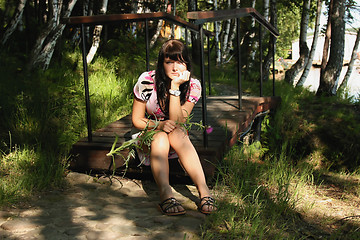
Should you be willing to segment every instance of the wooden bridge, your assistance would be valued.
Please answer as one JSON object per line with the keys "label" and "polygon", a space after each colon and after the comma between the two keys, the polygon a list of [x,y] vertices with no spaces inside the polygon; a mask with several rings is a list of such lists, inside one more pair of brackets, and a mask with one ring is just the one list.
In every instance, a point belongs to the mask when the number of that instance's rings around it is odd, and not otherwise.
{"label": "wooden bridge", "polygon": [[[123,165],[124,161],[119,155],[113,158],[106,156],[115,140],[115,133],[119,136],[118,146],[125,141],[130,139],[131,119],[130,115],[93,132],[91,128],[90,103],[90,96],[89,92],[84,29],[85,25],[112,24],[124,22],[136,22],[141,21],[145,22],[146,60],[146,69],[149,70],[149,36],[148,21],[162,19],[185,28],[186,40],[188,30],[199,34],[200,44],[200,58],[202,93],[202,98],[194,108],[192,121],[197,122],[202,121],[204,125],[209,125],[213,126],[213,132],[209,134],[195,130],[190,131],[190,137],[200,157],[206,176],[210,177],[214,174],[217,162],[222,159],[225,152],[238,141],[239,137],[248,131],[257,118],[257,127],[261,124],[262,116],[275,109],[280,102],[280,98],[275,96],[275,71],[273,71],[273,97],[263,97],[262,84],[262,45],[261,32],[263,27],[270,32],[273,52],[273,66],[275,66],[275,56],[274,45],[279,31],[268,22],[253,8],[245,8],[231,10],[188,12],[187,18],[193,20],[192,24],[180,18],[166,13],[120,14],[63,18],[62,22],[69,25],[80,25],[82,32],[85,97],[87,117],[88,137],[81,140],[73,145],[70,169],[84,172],[110,172],[114,170],[118,173],[124,171]],[[237,40],[238,96],[223,96],[219,97],[207,96],[205,82],[204,45],[204,35],[208,40],[208,49],[210,45],[209,40],[213,33],[203,30],[203,24],[207,22],[219,21],[228,19],[237,19]],[[253,17],[259,24],[260,80],[260,97],[242,97],[241,79],[240,21],[241,17]],[[143,176],[152,173],[148,167],[139,167],[136,158],[129,163],[127,174],[139,173]],[[177,161],[170,161],[171,176],[185,176],[186,174],[181,168]],[[211,88],[210,74],[208,75],[208,88]],[[207,55],[210,63],[210,48]],[[208,64],[208,72],[210,73],[210,64]],[[122,154],[127,155],[126,150]]]}

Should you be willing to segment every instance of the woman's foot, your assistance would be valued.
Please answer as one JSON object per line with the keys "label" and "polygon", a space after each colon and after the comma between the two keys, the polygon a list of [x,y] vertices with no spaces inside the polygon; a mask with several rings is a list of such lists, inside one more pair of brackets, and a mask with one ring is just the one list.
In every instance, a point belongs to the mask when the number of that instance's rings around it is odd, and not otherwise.
{"label": "woman's foot", "polygon": [[215,201],[213,197],[209,196],[205,196],[200,199],[200,202],[198,206],[198,209],[201,213],[206,214],[210,214],[217,210],[217,207],[215,205]]}
{"label": "woman's foot", "polygon": [[172,216],[176,215],[180,215],[185,214],[185,210],[181,204],[173,197],[172,188],[171,190],[170,184],[169,186],[165,186],[160,188],[160,199],[163,201],[159,204],[160,208],[160,209],[163,214]]}
{"label": "woman's foot", "polygon": [[[159,205],[160,210],[164,215],[173,216],[182,215],[186,213],[185,209],[182,206],[175,198],[172,197],[165,200],[161,203]],[[181,209],[183,210],[180,210]]]}

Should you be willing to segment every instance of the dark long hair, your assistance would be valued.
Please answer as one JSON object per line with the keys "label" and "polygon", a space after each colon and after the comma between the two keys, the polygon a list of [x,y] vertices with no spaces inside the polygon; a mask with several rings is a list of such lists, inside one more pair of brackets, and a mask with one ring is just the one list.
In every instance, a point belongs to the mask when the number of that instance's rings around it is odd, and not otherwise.
{"label": "dark long hair", "polygon": [[[161,108],[165,115],[168,115],[169,111],[169,96],[168,91],[170,86],[171,80],[166,76],[164,68],[164,62],[165,58],[169,58],[175,61],[179,61],[186,64],[188,72],[191,72],[191,65],[189,55],[186,46],[179,40],[172,39],[165,42],[162,46],[159,52],[155,77],[155,81],[157,94],[157,99]],[[181,105],[183,105],[186,101],[187,96],[190,89],[190,80],[180,85],[179,90],[181,91],[180,98]]]}

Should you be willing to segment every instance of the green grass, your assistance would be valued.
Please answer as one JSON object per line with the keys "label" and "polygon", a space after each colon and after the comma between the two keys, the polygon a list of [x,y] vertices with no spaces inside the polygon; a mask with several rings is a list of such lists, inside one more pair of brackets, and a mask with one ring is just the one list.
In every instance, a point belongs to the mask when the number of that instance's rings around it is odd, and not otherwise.
{"label": "green grass", "polygon": [[[31,73],[25,71],[25,64],[18,58],[3,52],[0,70],[0,121],[1,181],[0,206],[15,203],[27,196],[29,197],[36,192],[55,187],[62,187],[62,181],[67,165],[71,146],[81,138],[87,136],[84,89],[81,55],[79,50],[73,51],[64,48],[62,62],[54,62],[47,71],[35,71]],[[132,88],[139,75],[144,69],[144,61],[140,61],[141,56],[133,53],[130,47],[117,44],[113,47],[122,47],[120,54],[107,56],[106,52],[100,53],[88,67],[89,77],[91,120],[93,130],[100,128],[130,113],[132,102]],[[133,42],[132,46],[142,46]],[[126,47],[130,48],[126,53]]]}
{"label": "green grass", "polygon": [[[311,213],[316,205],[316,201],[305,201],[304,196],[311,196],[316,200],[316,192],[324,188],[337,186],[348,201],[360,197],[359,182],[360,176],[359,171],[360,155],[358,154],[360,133],[359,105],[351,103],[354,99],[328,98],[318,98],[303,88],[294,88],[278,80],[276,84],[276,93],[282,97],[282,103],[274,113],[265,118],[261,143],[246,145],[241,142],[233,147],[218,167],[218,174],[214,186],[216,197],[219,201],[219,211],[207,218],[201,230],[201,237],[205,239],[302,239],[312,235],[330,238],[329,231],[325,231],[323,226],[331,223],[331,219],[314,217],[318,222],[305,221],[301,216],[311,217]],[[81,52],[64,49],[61,62],[54,62],[49,70],[29,73],[24,70],[24,63],[19,55],[1,52],[0,77],[0,162],[0,206],[15,204],[24,199],[29,198],[40,191],[63,186],[63,177],[67,170],[69,151],[73,143],[87,135],[83,84]],[[145,68],[143,39],[129,39],[121,43],[111,40],[99,51],[89,69],[89,79],[92,128],[97,129],[131,112],[132,96],[132,88],[139,75]],[[212,68],[212,82],[236,87],[236,67],[231,63],[225,66]],[[259,94],[259,84],[254,81],[258,73],[249,72],[246,77],[253,80],[243,82],[243,90],[248,93]],[[357,236],[356,226],[344,225],[331,232],[336,237]],[[272,82],[264,83],[264,96],[272,95]],[[198,66],[194,66],[194,76],[200,77]],[[156,59],[156,47],[150,54],[152,60]],[[219,89],[213,88],[213,94],[217,94]],[[150,65],[154,70],[154,60]],[[310,231],[311,235],[303,234]]]}
{"label": "green grass", "polygon": [[[354,204],[359,196],[359,166],[358,155],[360,133],[359,114],[358,105],[350,104],[350,99],[328,98],[316,98],[312,93],[300,88],[293,88],[279,81],[276,87],[282,98],[281,106],[263,121],[262,142],[249,145],[241,144],[234,146],[218,167],[218,172],[213,192],[218,193],[219,211],[208,218],[202,229],[202,238],[207,239],[305,239],[309,236],[323,237],[331,239],[347,236],[352,236],[345,239],[356,239],[359,235],[356,225],[347,225],[334,231],[325,231],[327,225],[332,224],[334,220],[330,218],[315,218],[314,222],[304,221],[301,215],[311,219],[316,194],[316,189],[336,186],[342,189],[343,197]],[[269,96],[271,91],[271,83],[266,83],[265,90]],[[332,210],[319,208],[319,213]]]}

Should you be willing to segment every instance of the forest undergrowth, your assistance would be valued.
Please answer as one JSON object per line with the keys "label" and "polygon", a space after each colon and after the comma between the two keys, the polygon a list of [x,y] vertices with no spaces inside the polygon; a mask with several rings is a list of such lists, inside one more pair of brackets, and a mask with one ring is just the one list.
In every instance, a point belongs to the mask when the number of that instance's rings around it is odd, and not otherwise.
{"label": "forest undergrowth", "polygon": [[[263,120],[262,142],[246,143],[243,138],[231,149],[217,168],[217,174],[212,183],[220,210],[207,218],[198,237],[205,239],[360,239],[359,189],[360,137],[360,110],[358,100],[335,97],[317,97],[306,89],[292,87],[281,81],[276,81],[276,92],[282,99],[281,106]],[[71,51],[64,49],[61,62],[53,62],[49,70],[27,73],[22,57],[2,52],[0,70],[0,148],[1,152],[0,179],[0,206],[15,205],[30,198],[35,194],[55,188],[62,188],[64,177],[67,173],[70,148],[77,140],[87,135],[83,88],[81,51]],[[96,129],[130,113],[132,101],[131,94],[133,85],[145,67],[145,58],[138,49],[144,49],[143,39],[139,39],[127,42],[109,41],[89,67],[89,79],[91,103],[92,127]],[[234,68],[230,63],[212,72],[213,94],[221,94],[226,88],[235,89]],[[244,93],[257,95],[258,87],[255,71],[248,73],[243,85]],[[272,85],[269,81],[265,86],[264,95],[270,95]],[[150,59],[156,59],[156,47],[150,54]],[[195,67],[195,76],[199,75]],[[153,60],[150,68],[154,68]]]}

